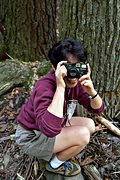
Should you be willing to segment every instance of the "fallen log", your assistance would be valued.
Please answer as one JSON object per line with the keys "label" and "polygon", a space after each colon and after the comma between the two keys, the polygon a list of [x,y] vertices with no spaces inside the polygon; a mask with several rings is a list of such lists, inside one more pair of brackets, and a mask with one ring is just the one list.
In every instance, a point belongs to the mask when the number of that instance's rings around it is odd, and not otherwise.
{"label": "fallen log", "polygon": [[38,78],[48,73],[51,68],[51,64],[50,63],[46,61],[42,62],[34,62],[36,63],[28,62],[23,62],[16,60],[18,59],[13,59],[11,56],[11,59],[7,59],[6,61],[2,62],[0,62],[0,96],[4,94],[11,89],[18,86],[22,86],[28,89],[30,88],[31,89],[34,85],[34,84]]}
{"label": "fallen log", "polygon": [[87,177],[88,180],[103,180],[101,177],[101,176],[99,172],[95,166],[93,165],[86,165],[88,166],[84,166],[84,172]]}
{"label": "fallen log", "polygon": [[119,129],[108,120],[101,116],[97,116],[95,119],[97,120],[107,128],[114,133],[120,137],[120,129]]}
{"label": "fallen log", "polygon": [[13,89],[13,87],[20,85],[27,86],[30,81],[31,76],[32,72],[31,67],[26,64],[28,63],[23,63],[17,60],[9,59],[3,62],[0,62],[0,97],[3,93],[4,95],[9,89]]}

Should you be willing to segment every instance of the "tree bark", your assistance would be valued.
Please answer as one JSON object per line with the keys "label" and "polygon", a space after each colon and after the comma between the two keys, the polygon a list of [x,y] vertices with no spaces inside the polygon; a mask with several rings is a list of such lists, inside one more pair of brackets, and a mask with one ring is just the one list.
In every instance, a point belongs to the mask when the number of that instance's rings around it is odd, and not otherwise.
{"label": "tree bark", "polygon": [[0,41],[2,45],[0,45],[0,57],[6,57],[6,52],[14,58],[21,59],[27,61],[36,61],[34,60],[44,61],[43,57],[47,59],[47,52],[49,48],[53,45],[57,38],[62,39],[70,37],[77,39],[83,42],[89,53],[88,57],[88,61],[90,64],[92,72],[91,75],[96,89],[100,94],[103,98],[105,102],[105,113],[112,117],[112,118],[119,114],[120,108],[120,55],[119,51],[120,47],[120,21],[119,14],[120,2],[117,0],[103,0],[99,1],[89,0],[88,1],[84,0],[78,1],[80,0],[46,0],[42,1],[32,0],[28,1],[18,0],[15,1],[11,0],[0,0]]}
{"label": "tree bark", "polygon": [[56,1],[54,0],[46,0],[42,1],[32,0],[1,0],[0,3],[0,16],[1,26],[4,30],[4,32],[0,29],[0,34],[4,40],[2,40],[3,45],[4,44],[1,48],[3,49],[3,46],[7,46],[7,47],[4,51],[11,55],[14,58],[21,59],[27,61],[33,61],[37,60],[41,61],[41,57],[43,57],[47,59],[47,52],[49,48],[56,40]]}
{"label": "tree bark", "polygon": [[60,2],[60,11],[58,28],[59,30],[59,38],[66,38],[70,37],[75,38],[82,41],[87,49],[89,54],[88,57],[88,61],[91,67],[92,73],[91,75],[96,89],[104,99],[106,107],[104,112],[113,117],[117,114],[120,109],[120,51],[119,53],[120,45],[120,21],[119,14],[120,2],[116,0],[115,1],[111,0],[104,1],[104,0],[100,1],[88,0],[90,1],[82,0],[83,1],[75,0],[64,0]]}

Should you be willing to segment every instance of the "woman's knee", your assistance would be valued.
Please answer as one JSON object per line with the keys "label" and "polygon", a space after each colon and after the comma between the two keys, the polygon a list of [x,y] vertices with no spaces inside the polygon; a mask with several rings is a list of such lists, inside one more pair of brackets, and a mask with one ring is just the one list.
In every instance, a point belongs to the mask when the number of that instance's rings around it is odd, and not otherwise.
{"label": "woman's knee", "polygon": [[88,129],[89,128],[82,126],[84,127],[78,127],[80,126],[76,127],[75,131],[75,135],[76,134],[74,138],[75,138],[76,144],[81,146],[81,145],[85,144],[83,145],[87,145],[89,143],[90,139],[90,133]]}
{"label": "woman's knee", "polygon": [[88,126],[90,133],[91,134],[95,132],[95,125],[94,121],[90,118],[88,118]]}
{"label": "woman's knee", "polygon": [[56,138],[53,152],[55,153],[58,152],[63,151],[63,150],[74,146],[83,147],[81,146],[85,147],[89,142],[90,138],[90,132],[87,127],[83,126],[77,126],[73,125],[75,126],[67,127],[63,128],[60,134],[56,136]]}
{"label": "woman's knee", "polygon": [[89,143],[90,139],[90,133],[87,127],[82,127],[82,130],[80,130],[79,137],[80,137],[79,142],[81,146],[81,142],[82,143],[86,145]]}

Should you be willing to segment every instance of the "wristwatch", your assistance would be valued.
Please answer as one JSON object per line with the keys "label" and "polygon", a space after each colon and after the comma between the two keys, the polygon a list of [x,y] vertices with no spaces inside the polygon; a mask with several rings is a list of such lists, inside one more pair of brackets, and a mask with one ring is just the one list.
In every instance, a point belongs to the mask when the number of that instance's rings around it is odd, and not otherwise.
{"label": "wristwatch", "polygon": [[90,99],[93,99],[98,95],[98,91],[94,96],[90,96],[89,95]]}

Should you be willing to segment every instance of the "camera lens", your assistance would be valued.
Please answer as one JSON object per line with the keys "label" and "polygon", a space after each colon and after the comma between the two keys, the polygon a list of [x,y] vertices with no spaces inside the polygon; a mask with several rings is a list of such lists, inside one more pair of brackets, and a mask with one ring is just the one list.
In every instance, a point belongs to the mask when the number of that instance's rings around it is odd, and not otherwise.
{"label": "camera lens", "polygon": [[76,68],[71,68],[70,71],[70,76],[72,77],[76,77],[77,73]]}

